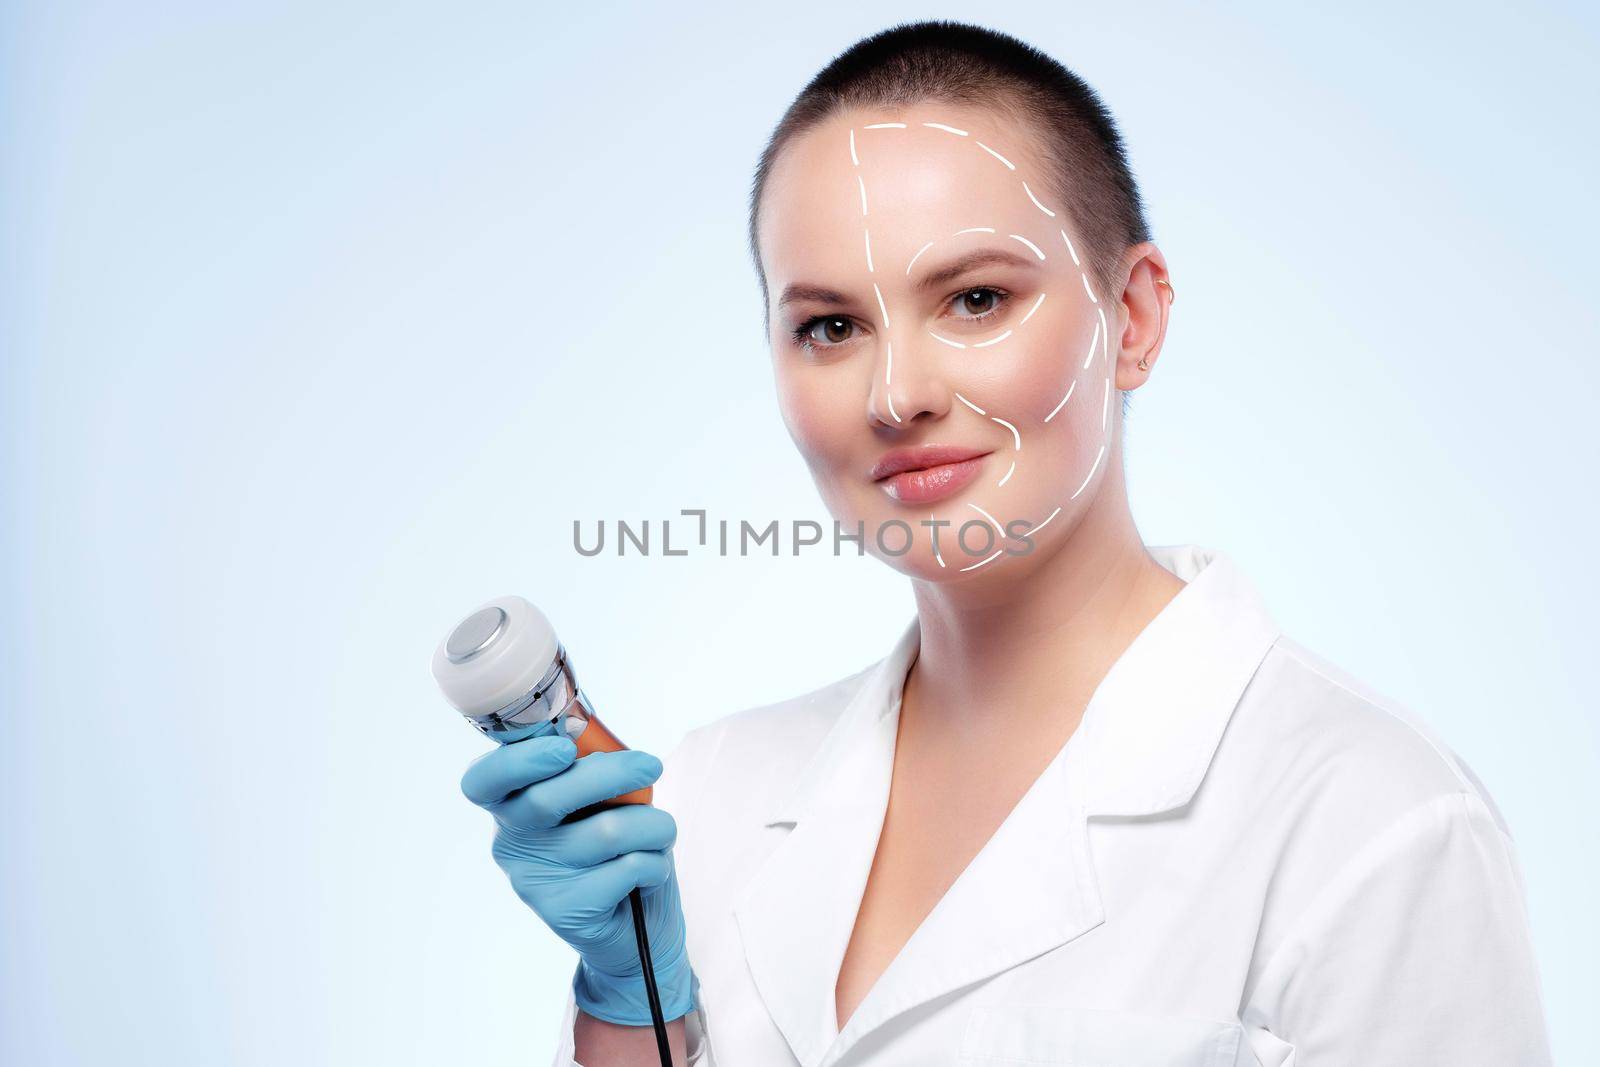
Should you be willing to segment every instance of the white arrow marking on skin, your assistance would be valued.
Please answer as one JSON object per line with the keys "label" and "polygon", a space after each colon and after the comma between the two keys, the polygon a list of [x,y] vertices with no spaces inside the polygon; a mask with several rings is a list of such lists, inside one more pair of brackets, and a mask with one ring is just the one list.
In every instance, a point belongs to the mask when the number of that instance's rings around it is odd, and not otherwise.
{"label": "white arrow marking on skin", "polygon": [[1008,329],[1000,335],[992,339],[986,341],[973,344],[972,348],[981,348],[998,343],[1011,335],[1013,331]]}
{"label": "white arrow marking on skin", "polygon": [[979,232],[992,234],[996,232],[994,228],[988,227],[973,227],[957,231],[953,236],[958,236],[968,233]]}
{"label": "white arrow marking on skin", "polygon": [[934,245],[935,241],[930,241],[920,249],[911,259],[906,268],[906,275],[909,276],[912,267],[918,258],[925,252]]}
{"label": "white arrow marking on skin", "polygon": [[902,129],[906,128],[906,124],[899,122],[888,122],[884,123],[873,124],[863,127],[866,129],[879,129],[898,128]]}
{"label": "white arrow marking on skin", "polygon": [[1005,475],[1001,478],[997,484],[997,488],[1004,486],[1014,472],[1016,465],[1015,461],[1013,460]]}
{"label": "white arrow marking on skin", "polygon": [[981,415],[986,415],[986,411],[975,404],[957,392],[955,395],[958,400],[977,413]]}
{"label": "white arrow marking on skin", "polygon": [[865,229],[865,240],[867,267],[869,273],[874,272],[870,242],[870,231]]}
{"label": "white arrow marking on skin", "polygon": [[886,330],[889,328],[889,317],[885,303],[878,285],[874,281],[873,285],[882,314],[884,318],[884,326]]}
{"label": "white arrow marking on skin", "polygon": [[961,130],[941,123],[933,122],[923,122],[924,126],[943,130],[963,137],[968,136],[967,131]]}
{"label": "white arrow marking on skin", "polygon": [[1086,274],[1079,273],[1083,282],[1084,288],[1090,299],[1093,303],[1098,304],[1098,300],[1095,296],[1087,278]]}
{"label": "white arrow marking on skin", "polygon": [[929,335],[942,342],[952,347],[963,349],[967,347],[965,344],[948,339],[929,331]]}

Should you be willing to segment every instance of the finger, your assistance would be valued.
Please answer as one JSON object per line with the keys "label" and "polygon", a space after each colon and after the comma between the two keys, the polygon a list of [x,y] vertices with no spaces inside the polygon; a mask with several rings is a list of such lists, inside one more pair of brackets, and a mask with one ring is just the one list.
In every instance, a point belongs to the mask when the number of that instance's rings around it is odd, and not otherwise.
{"label": "finger", "polygon": [[672,873],[667,852],[633,851],[589,868],[577,876],[576,884],[584,899],[603,909],[615,908],[635,887],[645,889],[665,883]]}
{"label": "finger", "polygon": [[573,764],[577,757],[577,747],[571,739],[564,736],[552,735],[528,738],[497,747],[474,760],[463,775],[461,786],[463,794],[476,805],[487,807],[499,803],[515,791],[560,773]]}
{"label": "finger", "polygon": [[497,818],[506,825],[529,830],[546,829],[557,825],[567,816],[580,809],[639,789],[655,781],[662,771],[661,761],[652,754],[637,749],[607,752],[595,752],[576,760],[567,768],[548,778],[534,782],[493,809]]}
{"label": "finger", "polygon": [[650,805],[628,804],[604,809],[576,821],[556,827],[550,833],[543,854],[555,862],[573,868],[593,867],[629,852],[641,850],[656,851],[668,849],[674,844],[677,830],[676,822],[670,813]]}

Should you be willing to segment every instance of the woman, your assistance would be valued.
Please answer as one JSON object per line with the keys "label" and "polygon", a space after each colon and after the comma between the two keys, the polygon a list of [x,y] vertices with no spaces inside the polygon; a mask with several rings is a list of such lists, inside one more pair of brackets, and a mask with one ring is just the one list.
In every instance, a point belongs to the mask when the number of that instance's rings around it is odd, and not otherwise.
{"label": "woman", "polygon": [[[656,969],[680,1062],[753,1067],[789,1064],[1537,1064],[1550,1058],[1510,833],[1480,783],[1426,725],[1280,633],[1255,590],[1224,553],[1196,546],[1146,548],[1131,519],[1122,471],[1120,398],[1153,374],[1175,295],[1111,119],[1091,89],[1052,60],[1004,34],[941,21],[899,27],[860,42],[818,75],[785,114],[760,162],[751,203],[751,242],[766,297],[774,369],[784,420],[842,531],[912,579],[918,614],[889,655],[864,671],[794,700],[732,715],[692,731],[664,762],[635,751],[575,759],[570,741],[543,737],[494,750],[468,769],[463,791],[497,815],[496,857],[524,899],[580,952],[558,1063],[657,1063],[625,894],[643,886]],[[656,807],[616,807],[563,826],[564,814],[654,782]]]}

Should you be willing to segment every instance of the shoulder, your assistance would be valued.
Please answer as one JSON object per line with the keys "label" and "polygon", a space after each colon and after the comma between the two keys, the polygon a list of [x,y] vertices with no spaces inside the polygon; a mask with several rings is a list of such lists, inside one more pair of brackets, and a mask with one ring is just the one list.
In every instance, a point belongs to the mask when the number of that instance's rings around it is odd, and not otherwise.
{"label": "shoulder", "polygon": [[1334,808],[1331,819],[1345,824],[1354,837],[1370,836],[1421,805],[1462,793],[1483,807],[1502,833],[1511,833],[1484,784],[1425,718],[1284,634],[1279,636],[1246,687],[1221,745],[1262,784],[1262,802],[1313,822],[1316,808]]}
{"label": "shoulder", "polygon": [[689,730],[665,758],[660,784],[666,791],[662,805],[669,799],[678,805],[679,824],[710,795],[738,795],[760,804],[798,776],[880,660],[844,677],[780,701],[743,708]]}
{"label": "shoulder", "polygon": [[[1255,849],[1264,888],[1261,939],[1270,945],[1324,902],[1349,896],[1333,886],[1351,887],[1381,870],[1394,886],[1414,877],[1469,878],[1485,886],[1517,884],[1512,833],[1483,783],[1423,716],[1286,636],[1279,635],[1244,692],[1223,735],[1213,770],[1220,770],[1215,807],[1242,844]],[[1488,876],[1472,865],[1492,861],[1496,869]]]}
{"label": "shoulder", "polygon": [[[1425,900],[1444,910],[1469,897],[1470,907],[1511,914],[1522,884],[1511,831],[1485,785],[1425,717],[1290,638],[1279,635],[1238,703],[1217,754],[1224,801],[1218,805],[1241,842],[1255,849],[1262,892],[1259,936],[1263,949],[1257,965],[1286,944],[1304,945],[1316,936],[1354,937],[1358,918],[1379,930],[1381,912],[1392,904],[1397,915]],[[1280,966],[1297,957],[1282,951],[1277,958]]]}
{"label": "shoulder", "polygon": [[816,749],[877,664],[875,663],[842,678],[780,701],[741,709],[709,724],[700,729],[718,735],[718,745],[736,758],[761,756],[764,760],[778,759],[780,766],[789,760],[805,761]]}

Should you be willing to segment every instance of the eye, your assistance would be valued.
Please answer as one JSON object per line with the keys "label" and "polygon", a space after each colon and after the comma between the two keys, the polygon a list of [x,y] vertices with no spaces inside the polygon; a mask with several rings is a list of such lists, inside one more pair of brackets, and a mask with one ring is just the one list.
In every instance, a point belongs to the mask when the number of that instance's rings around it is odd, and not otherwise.
{"label": "eye", "polygon": [[849,318],[841,316],[819,316],[806,320],[793,331],[795,342],[799,347],[808,352],[814,351],[818,348],[835,347],[850,339],[855,333],[855,325]]}
{"label": "eye", "polygon": [[[950,302],[958,311],[955,317],[976,322],[986,320],[997,312],[1009,298],[1007,294],[995,288],[984,286],[966,290],[954,296]],[[960,310],[971,312],[963,315]]]}

